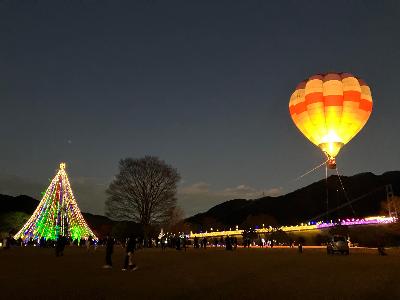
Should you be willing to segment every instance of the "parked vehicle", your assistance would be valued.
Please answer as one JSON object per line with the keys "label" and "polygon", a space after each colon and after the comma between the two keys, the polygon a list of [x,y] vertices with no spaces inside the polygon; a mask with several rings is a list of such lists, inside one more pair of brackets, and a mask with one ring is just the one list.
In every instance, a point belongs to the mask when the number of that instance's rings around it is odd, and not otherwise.
{"label": "parked vehicle", "polygon": [[347,239],[345,236],[339,235],[334,235],[327,244],[327,253],[328,255],[332,255],[336,253],[345,254],[345,255],[349,255],[349,248],[348,244]]}

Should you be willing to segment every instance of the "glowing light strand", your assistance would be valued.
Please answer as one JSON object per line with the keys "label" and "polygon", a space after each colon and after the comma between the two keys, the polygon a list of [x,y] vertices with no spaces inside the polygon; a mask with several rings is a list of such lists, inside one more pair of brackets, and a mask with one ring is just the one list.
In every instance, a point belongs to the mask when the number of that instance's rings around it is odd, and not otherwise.
{"label": "glowing light strand", "polygon": [[[397,222],[397,218],[392,217],[380,216],[373,216],[364,218],[354,219],[356,218],[339,220],[335,222],[331,221],[327,222],[313,222],[291,226],[282,226],[277,228],[269,227],[255,229],[255,232],[260,234],[273,232],[277,230],[281,230],[285,232],[297,232],[322,229],[328,228],[340,225],[343,226],[370,225],[388,224],[392,223]],[[197,233],[190,233],[190,238],[199,237],[211,237],[224,236],[243,235],[244,230],[235,229],[237,230],[221,231],[216,231]]]}

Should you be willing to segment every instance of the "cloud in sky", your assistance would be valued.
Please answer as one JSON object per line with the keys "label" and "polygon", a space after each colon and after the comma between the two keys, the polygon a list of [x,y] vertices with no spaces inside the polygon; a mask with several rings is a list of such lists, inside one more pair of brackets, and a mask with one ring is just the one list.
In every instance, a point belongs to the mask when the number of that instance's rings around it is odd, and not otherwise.
{"label": "cloud in sky", "polygon": [[208,210],[213,206],[225,201],[237,198],[250,199],[259,198],[265,196],[277,196],[283,193],[281,188],[259,189],[243,184],[234,187],[230,187],[220,190],[216,190],[212,189],[210,184],[203,182],[198,182],[191,185],[181,187],[178,191],[178,203],[184,210],[187,216],[190,216],[194,214]]}
{"label": "cloud in sky", "polygon": [[209,191],[210,185],[204,182],[200,182],[184,187],[181,188],[180,191],[181,194],[199,194],[208,193]]}
{"label": "cloud in sky", "polygon": [[276,196],[280,195],[282,191],[281,188],[261,189],[257,189],[253,187],[246,185],[242,184],[232,188],[227,188],[220,192],[219,193],[226,196],[231,197],[237,197],[249,199],[258,198],[265,196]]}

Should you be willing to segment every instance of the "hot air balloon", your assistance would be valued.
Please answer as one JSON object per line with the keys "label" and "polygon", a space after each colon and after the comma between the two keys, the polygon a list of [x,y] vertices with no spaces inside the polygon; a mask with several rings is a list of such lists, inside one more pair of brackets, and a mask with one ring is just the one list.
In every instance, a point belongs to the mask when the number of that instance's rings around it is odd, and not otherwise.
{"label": "hot air balloon", "polygon": [[328,73],[315,75],[300,83],[290,97],[289,106],[290,114],[296,126],[310,141],[321,149],[325,154],[327,158],[327,166],[332,169],[336,169],[336,157],[343,146],[349,142],[363,127],[371,114],[373,105],[371,91],[369,87],[365,82],[349,73]]}

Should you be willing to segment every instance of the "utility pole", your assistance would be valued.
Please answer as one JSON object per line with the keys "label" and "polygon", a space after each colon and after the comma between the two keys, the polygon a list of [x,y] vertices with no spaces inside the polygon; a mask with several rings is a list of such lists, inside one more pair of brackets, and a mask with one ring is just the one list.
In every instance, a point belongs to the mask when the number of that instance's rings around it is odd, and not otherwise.
{"label": "utility pole", "polygon": [[387,202],[389,218],[390,217],[398,218],[397,206],[395,202],[395,199],[392,185],[390,184],[389,184],[385,186],[386,190]]}

